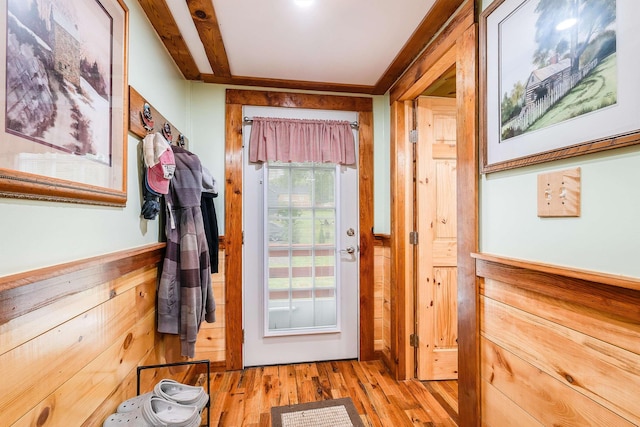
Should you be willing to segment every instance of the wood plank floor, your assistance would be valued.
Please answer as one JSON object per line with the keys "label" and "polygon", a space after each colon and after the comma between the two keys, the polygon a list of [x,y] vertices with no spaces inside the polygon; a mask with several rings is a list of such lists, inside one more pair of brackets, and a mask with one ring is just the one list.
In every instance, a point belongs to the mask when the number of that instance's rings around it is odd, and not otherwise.
{"label": "wood plank floor", "polygon": [[[248,368],[241,371],[211,372],[210,386],[211,407],[210,426],[235,427],[271,426],[270,407],[347,397],[352,399],[365,426],[387,427],[416,426],[457,426],[457,381],[420,382],[416,380],[394,381],[381,361],[363,362],[350,360]],[[206,409],[203,414],[206,423]]]}

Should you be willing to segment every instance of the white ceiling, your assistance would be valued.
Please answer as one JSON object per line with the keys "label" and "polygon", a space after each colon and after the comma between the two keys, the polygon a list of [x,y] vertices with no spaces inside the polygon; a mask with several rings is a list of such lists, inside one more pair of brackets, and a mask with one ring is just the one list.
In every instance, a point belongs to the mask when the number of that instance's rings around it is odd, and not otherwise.
{"label": "white ceiling", "polygon": [[[297,5],[295,0],[211,0],[214,7],[232,75],[245,77],[372,86],[382,76],[434,4],[436,0],[312,0],[311,5],[305,7]],[[167,0],[168,5],[200,73],[211,74],[212,70],[187,5],[187,1]]]}

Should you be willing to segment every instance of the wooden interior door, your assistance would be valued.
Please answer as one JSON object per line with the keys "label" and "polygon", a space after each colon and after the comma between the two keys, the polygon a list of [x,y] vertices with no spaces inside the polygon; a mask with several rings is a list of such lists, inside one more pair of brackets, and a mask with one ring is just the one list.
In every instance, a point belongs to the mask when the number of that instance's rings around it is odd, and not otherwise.
{"label": "wooden interior door", "polygon": [[456,259],[457,235],[456,186],[456,100],[452,98],[419,97],[417,104],[417,122],[418,138],[416,150],[416,219],[418,235],[416,272],[417,276],[416,292],[417,350],[417,375],[420,380],[434,380],[457,379],[458,365],[457,322],[457,272]]}

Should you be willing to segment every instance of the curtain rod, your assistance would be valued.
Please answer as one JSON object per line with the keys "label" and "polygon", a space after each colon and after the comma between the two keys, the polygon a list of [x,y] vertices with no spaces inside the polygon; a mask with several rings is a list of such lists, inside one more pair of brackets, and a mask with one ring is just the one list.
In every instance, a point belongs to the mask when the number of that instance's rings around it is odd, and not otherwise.
{"label": "curtain rod", "polygon": [[[250,125],[253,123],[253,119],[245,116],[244,118],[243,116],[243,124]],[[349,123],[352,129],[358,130],[359,128],[359,124],[357,121]]]}

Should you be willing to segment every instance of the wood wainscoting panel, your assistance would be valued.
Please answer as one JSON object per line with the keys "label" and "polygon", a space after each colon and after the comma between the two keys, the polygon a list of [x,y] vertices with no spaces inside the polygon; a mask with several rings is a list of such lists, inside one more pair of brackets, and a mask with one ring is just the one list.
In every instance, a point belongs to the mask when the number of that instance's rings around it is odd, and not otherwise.
{"label": "wood wainscoting panel", "polygon": [[391,247],[385,247],[384,254],[384,271],[385,271],[383,292],[382,323],[382,341],[383,347],[382,351],[383,359],[388,367],[392,365],[391,349],[392,347],[391,324],[391,291],[392,293],[391,286]]}
{"label": "wood wainscoting panel", "polygon": [[377,236],[376,235],[374,249],[374,349],[379,358],[382,358],[388,365],[391,364],[390,315],[391,272],[390,267],[391,260],[390,255],[390,238]]}
{"label": "wood wainscoting panel", "polygon": [[481,396],[483,396],[481,409],[483,426],[507,426],[530,427],[543,427],[544,425],[528,414],[525,410],[487,381],[481,380]]}
{"label": "wood wainscoting panel", "polygon": [[71,379],[84,367],[96,358],[121,336],[133,330],[138,320],[136,307],[137,299],[134,292],[126,292],[121,297],[112,299],[62,324],[0,356],[0,367],[5,385],[12,384],[3,390],[0,407],[3,419],[10,420],[10,424],[32,406],[32,402],[43,400],[60,386]]}
{"label": "wood wainscoting panel", "polygon": [[212,363],[225,363],[226,352],[225,351],[226,343],[225,339],[226,331],[226,317],[225,286],[225,252],[223,247],[219,252],[219,265],[217,273],[212,274],[212,286],[216,307],[216,321],[213,323],[202,323],[196,342],[195,353],[194,359],[199,360],[209,359]]}
{"label": "wood wainscoting panel", "polygon": [[384,302],[384,268],[383,247],[376,245],[374,248],[374,351],[379,352],[383,349],[382,336],[383,312]]}
{"label": "wood wainscoting panel", "polygon": [[[630,288],[637,286],[632,278],[625,278],[623,287],[612,286],[609,276],[591,272],[583,274],[590,280],[577,278],[575,270],[535,264],[489,256],[477,255],[477,270],[479,278],[481,340],[482,416],[486,426],[512,426],[508,413],[524,412],[543,425],[586,426],[613,426],[640,425],[640,403],[634,390],[640,390],[640,293]],[[514,409],[506,412],[504,404]]]}
{"label": "wood wainscoting panel", "polygon": [[[155,244],[147,246],[0,278],[0,372],[2,376],[3,391],[0,395],[0,412],[3,425],[21,426],[100,425],[109,414],[113,413],[120,402],[136,394],[136,366],[159,363],[164,358],[159,345],[163,341],[155,332],[155,311],[157,267],[162,258],[165,244]],[[183,372],[171,376],[178,380],[185,377]]]}
{"label": "wood wainscoting panel", "polygon": [[[50,304],[32,307],[31,311],[9,321],[0,323],[0,354],[3,354],[25,342],[43,334],[54,324],[62,324],[86,311],[90,307],[95,307],[107,301],[113,296],[127,292],[135,283],[144,283],[148,281],[154,281],[156,276],[156,267],[152,266],[139,269],[127,275],[123,276],[121,280],[108,281],[97,286],[57,299],[52,300]],[[12,292],[17,294],[19,288]],[[43,321],[46,317],[47,323]]]}
{"label": "wood wainscoting panel", "polygon": [[[593,288],[589,290],[589,305],[557,297],[561,290],[555,292],[556,296],[536,292],[520,287],[512,286],[495,279],[485,279],[480,285],[480,292],[486,297],[555,323],[562,324],[571,329],[604,341],[615,342],[618,347],[640,355],[640,320],[633,314],[639,314],[640,301],[636,299],[640,294],[628,301],[623,311],[607,309],[606,310],[593,308],[598,298],[598,292]],[[613,300],[615,292],[611,289],[607,289],[611,294],[611,305],[619,307]],[[609,301],[602,299],[602,303],[606,305]],[[579,295],[575,295],[575,299],[580,299]],[[526,286],[524,282],[520,284]]]}
{"label": "wood wainscoting panel", "polygon": [[[155,311],[151,311],[131,330],[121,336],[110,346],[59,387],[54,376],[50,383],[56,389],[46,396],[41,402],[22,417],[13,427],[42,425],[38,422],[46,413],[47,425],[56,426],[65,426],[78,425],[78,420],[92,419],[96,422],[90,425],[98,425],[114,411],[112,405],[106,405],[103,410],[103,396],[110,396],[114,390],[124,389],[113,402],[118,403],[135,394],[135,366],[148,355],[154,345]],[[122,384],[126,383],[129,377],[129,386],[123,389]],[[48,376],[53,366],[44,371]]]}
{"label": "wood wainscoting panel", "polygon": [[589,397],[566,384],[554,378],[519,356],[488,340],[481,339],[481,353],[483,380],[489,383],[502,393],[507,396],[520,408],[525,408],[528,413],[544,425],[581,426],[612,426],[629,427],[637,424],[629,421],[606,407],[596,404]]}

